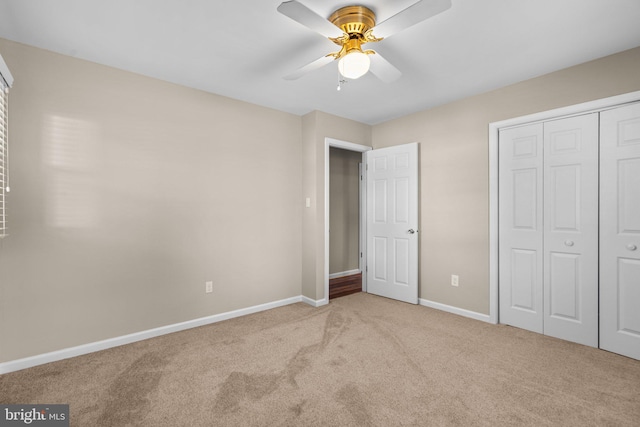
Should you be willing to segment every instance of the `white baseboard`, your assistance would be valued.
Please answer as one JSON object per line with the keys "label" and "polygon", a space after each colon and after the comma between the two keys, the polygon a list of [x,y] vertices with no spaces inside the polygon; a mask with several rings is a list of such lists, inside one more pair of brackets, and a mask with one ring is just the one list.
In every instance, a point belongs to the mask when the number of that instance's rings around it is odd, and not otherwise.
{"label": "white baseboard", "polygon": [[321,300],[314,300],[305,296],[301,296],[301,301],[314,307],[319,307],[328,304],[328,300],[325,298]]}
{"label": "white baseboard", "polygon": [[[305,296],[298,296],[223,313],[161,327],[122,336],[69,348],[16,360],[0,363],[0,375],[44,364],[132,343],[139,341],[214,323],[287,305],[299,302],[303,302],[314,307],[318,307],[328,304],[328,299],[314,300]],[[423,299],[419,299],[420,305],[440,310],[486,322],[491,323],[489,315],[479,313]]]}
{"label": "white baseboard", "polygon": [[[283,306],[304,301],[316,307],[323,305],[322,300],[314,301],[306,297],[298,296],[214,315],[148,330],[100,341],[38,355],[21,359],[0,363],[0,375],[48,363],[107,349],[167,334],[210,324]],[[308,300],[316,304],[311,304]]]}
{"label": "white baseboard", "polygon": [[495,323],[490,320],[490,316],[485,314],[479,313],[456,307],[424,299],[419,299],[419,304],[427,307],[436,309],[447,312],[466,317],[485,322],[490,323]]}
{"label": "white baseboard", "polygon": [[346,271],[342,272],[334,273],[329,274],[329,279],[331,279],[348,276],[360,273],[362,271],[359,269],[355,269],[353,270]]}

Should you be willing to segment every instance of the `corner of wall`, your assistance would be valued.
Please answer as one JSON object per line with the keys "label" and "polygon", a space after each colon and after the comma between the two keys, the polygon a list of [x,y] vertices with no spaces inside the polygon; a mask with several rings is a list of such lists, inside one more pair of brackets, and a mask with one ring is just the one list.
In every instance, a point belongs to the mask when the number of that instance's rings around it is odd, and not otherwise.
{"label": "corner of wall", "polygon": [[316,153],[315,147],[316,133],[317,112],[313,111],[303,116],[302,121],[302,189],[301,201],[304,207],[302,216],[302,275],[301,292],[303,296],[312,300],[316,300],[316,242],[314,230],[316,222],[317,206],[317,196],[315,192],[316,185],[315,181]]}
{"label": "corner of wall", "polygon": [[325,198],[324,190],[325,182],[325,138],[328,137],[370,146],[371,144],[372,126],[319,111],[313,111],[302,117],[303,194],[303,203],[310,198],[310,207],[305,207],[303,215],[303,238],[302,295],[315,300],[326,300],[325,287]]}

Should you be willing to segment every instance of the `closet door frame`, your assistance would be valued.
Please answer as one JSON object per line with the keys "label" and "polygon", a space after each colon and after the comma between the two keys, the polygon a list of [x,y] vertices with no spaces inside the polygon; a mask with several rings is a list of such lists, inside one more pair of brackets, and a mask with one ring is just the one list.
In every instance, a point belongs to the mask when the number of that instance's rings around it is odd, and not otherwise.
{"label": "closet door frame", "polygon": [[489,267],[490,293],[489,322],[496,324],[499,323],[499,266],[498,262],[499,256],[498,250],[499,244],[499,219],[498,215],[499,207],[498,181],[499,131],[507,128],[579,115],[598,112],[618,107],[624,104],[640,101],[640,91],[601,99],[520,117],[510,119],[489,124],[489,180],[490,202],[489,211],[490,263]]}

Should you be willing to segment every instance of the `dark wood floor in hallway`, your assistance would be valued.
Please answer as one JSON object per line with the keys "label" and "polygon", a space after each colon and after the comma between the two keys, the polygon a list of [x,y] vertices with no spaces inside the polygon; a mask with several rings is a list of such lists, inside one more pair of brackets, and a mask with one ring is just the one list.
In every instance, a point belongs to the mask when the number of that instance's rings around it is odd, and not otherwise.
{"label": "dark wood floor in hallway", "polygon": [[356,274],[330,279],[329,284],[329,300],[336,298],[348,295],[362,291],[362,273],[358,273]]}

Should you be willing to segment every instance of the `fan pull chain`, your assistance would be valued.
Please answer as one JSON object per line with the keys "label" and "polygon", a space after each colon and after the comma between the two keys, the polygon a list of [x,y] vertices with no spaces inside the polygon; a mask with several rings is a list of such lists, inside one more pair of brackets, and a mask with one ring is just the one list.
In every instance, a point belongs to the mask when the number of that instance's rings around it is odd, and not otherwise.
{"label": "fan pull chain", "polygon": [[338,80],[337,91],[341,91],[342,87],[342,85],[347,83],[347,81],[338,71]]}

